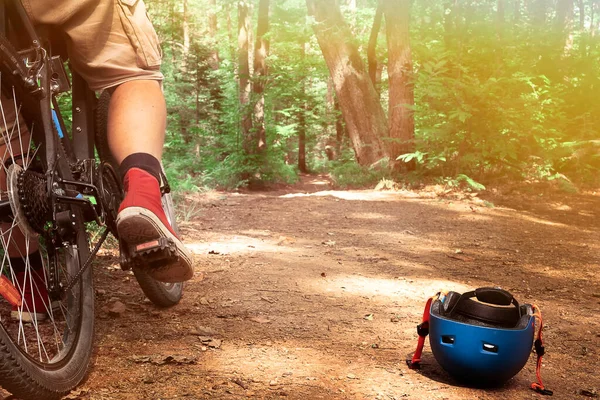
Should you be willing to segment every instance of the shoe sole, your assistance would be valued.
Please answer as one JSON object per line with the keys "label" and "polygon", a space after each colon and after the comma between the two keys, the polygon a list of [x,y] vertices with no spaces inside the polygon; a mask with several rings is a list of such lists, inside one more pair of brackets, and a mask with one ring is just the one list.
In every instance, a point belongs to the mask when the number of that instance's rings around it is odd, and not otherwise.
{"label": "shoe sole", "polygon": [[176,246],[178,257],[176,262],[170,263],[158,268],[149,268],[145,269],[149,276],[158,281],[169,283],[183,282],[192,278],[194,274],[191,254],[181,241],[169,231],[155,214],[142,207],[128,207],[120,212],[117,217],[116,222],[118,232],[120,239],[130,246],[134,246],[152,241],[162,237],[172,239]]}
{"label": "shoe sole", "polygon": [[45,313],[35,313],[24,311],[21,312],[17,311],[11,311],[11,319],[15,321],[21,321],[29,323],[35,321],[42,321],[47,319],[48,315]]}

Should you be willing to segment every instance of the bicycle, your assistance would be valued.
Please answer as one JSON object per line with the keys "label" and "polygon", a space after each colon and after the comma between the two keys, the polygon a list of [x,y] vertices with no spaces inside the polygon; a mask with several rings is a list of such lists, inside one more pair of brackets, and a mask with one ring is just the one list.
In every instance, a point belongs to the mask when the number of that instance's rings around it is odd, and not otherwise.
{"label": "bicycle", "polygon": [[[70,79],[61,56],[53,53],[53,45],[35,30],[19,0],[7,0],[0,3],[0,85],[4,99],[10,99],[15,121],[6,121],[6,104],[0,106],[0,124],[6,148],[0,173],[7,189],[0,194],[0,386],[21,398],[50,399],[59,398],[77,386],[86,377],[93,346],[94,318],[94,298],[92,261],[110,232],[118,239],[115,221],[123,190],[106,139],[106,124],[109,96],[107,91],[97,98],[80,76],[73,72]],[[169,241],[158,241],[140,250],[120,246],[121,268],[132,270],[145,295],[158,306],[167,307],[178,303],[182,295],[183,283],[168,284],[156,281],[145,272],[144,264],[160,263],[175,255]],[[64,92],[72,92],[72,132],[68,133],[57,97]],[[168,184],[164,178],[162,188],[164,209],[173,228],[177,230]],[[105,231],[91,248],[88,232],[89,225],[94,223]],[[30,306],[23,301],[27,289],[35,299]],[[46,320],[37,320],[38,310],[48,315]],[[32,255],[37,248],[40,255],[37,262]],[[43,282],[45,290],[36,285],[37,280]]]}

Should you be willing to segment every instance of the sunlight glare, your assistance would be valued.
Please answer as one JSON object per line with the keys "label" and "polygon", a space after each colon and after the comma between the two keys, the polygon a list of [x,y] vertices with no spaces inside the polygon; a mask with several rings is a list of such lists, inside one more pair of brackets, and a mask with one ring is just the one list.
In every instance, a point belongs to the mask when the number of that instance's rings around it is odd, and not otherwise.
{"label": "sunlight glare", "polygon": [[409,192],[400,192],[364,190],[365,191],[322,191],[314,193],[292,193],[280,196],[282,198],[313,197],[322,197],[331,196],[341,200],[358,201],[390,201],[418,197],[418,194]]}
{"label": "sunlight glare", "polygon": [[287,238],[279,239],[274,238],[269,240],[262,238],[256,238],[238,235],[234,236],[227,236],[223,235],[217,241],[201,242],[190,242],[186,243],[186,247],[191,250],[194,254],[219,254],[224,255],[236,253],[253,253],[257,252],[266,253],[271,253],[291,252],[296,251],[289,247],[284,246]]}
{"label": "sunlight glare", "polygon": [[357,275],[339,275],[323,280],[313,280],[312,285],[320,288],[326,292],[335,292],[351,294],[359,296],[378,296],[387,297],[383,301],[387,302],[391,299],[398,298],[398,296],[409,297],[419,300],[428,298],[440,291],[451,290],[459,292],[467,291],[473,289],[468,286],[457,282],[447,280],[437,279],[427,276],[420,278],[412,276],[392,278],[382,278]]}

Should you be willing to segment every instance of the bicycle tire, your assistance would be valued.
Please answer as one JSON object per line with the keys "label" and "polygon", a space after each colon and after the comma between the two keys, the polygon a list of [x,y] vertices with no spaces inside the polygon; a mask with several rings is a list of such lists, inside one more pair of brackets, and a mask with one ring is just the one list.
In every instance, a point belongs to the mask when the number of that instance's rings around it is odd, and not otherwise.
{"label": "bicycle tire", "polygon": [[[14,336],[9,333],[4,324],[0,329],[0,385],[18,398],[48,400],[59,399],[69,392],[83,381],[87,373],[92,351],[94,332],[94,305],[92,279],[92,269],[87,269],[73,289],[78,293],[69,297],[79,299],[69,309],[77,308],[79,315],[76,319],[73,331],[74,339],[59,362],[44,363],[34,360],[30,354],[15,343]],[[79,251],[77,256],[80,260],[88,256],[83,251]],[[81,230],[85,229],[82,223]]]}
{"label": "bicycle tire", "polygon": [[[76,208],[64,209],[72,215],[74,238],[62,243],[45,243],[48,239],[28,231],[19,213],[23,206],[13,195],[11,205],[14,216],[8,231],[4,229],[6,222],[0,227],[1,271],[5,273],[24,299],[27,286],[33,292],[31,306],[26,303],[17,309],[0,296],[0,385],[21,399],[58,399],[78,385],[86,376],[92,352],[94,329],[94,299],[92,269],[86,270],[58,302],[58,307],[49,297],[45,288],[50,279],[48,264],[52,258],[58,265],[59,279],[64,284],[78,273],[90,254],[87,231],[80,211]],[[46,164],[35,160],[36,156],[30,152],[31,144],[23,146],[22,130],[18,130],[17,138],[13,137],[10,143],[19,140],[26,153],[22,162],[24,167],[17,167],[13,156],[13,164],[6,175],[7,196],[22,187],[20,181],[15,185],[14,180],[17,176],[34,176],[36,170],[43,173]],[[59,159],[57,172],[60,177],[68,180],[73,179],[63,147],[58,145]],[[14,60],[20,57],[7,45],[0,47],[0,58]],[[18,233],[13,234],[14,229],[29,232],[22,235],[25,244],[17,244]],[[36,267],[32,266],[34,255],[38,249],[40,264]],[[49,314],[45,322],[38,318],[36,311]],[[0,69],[0,74],[12,74],[15,70],[7,70],[4,64]],[[40,302],[46,310],[36,310],[36,301]],[[25,315],[33,315],[31,322],[25,322]],[[14,110],[19,110],[18,100],[14,99]],[[7,43],[6,38],[0,36],[0,43]],[[13,123],[20,124],[16,113]],[[0,116],[6,126],[5,113]],[[36,283],[36,279],[43,279],[43,284]],[[7,257],[12,250],[11,258]]]}
{"label": "bicycle tire", "polygon": [[[135,277],[147,298],[156,306],[165,308],[176,305],[181,299],[183,292],[183,283],[170,283],[160,282],[151,277],[143,268],[133,268]],[[175,216],[171,195],[168,193],[163,195],[162,201],[163,207],[168,220],[175,232],[179,235],[179,231]]]}
{"label": "bicycle tire", "polygon": [[[183,294],[183,283],[169,283],[157,281],[153,278],[142,268],[133,268],[134,275],[140,287],[147,298],[156,306],[164,308],[173,306],[179,303]],[[96,137],[95,141],[100,160],[110,163],[117,172],[118,170],[118,165],[111,153],[108,145],[107,134],[107,125],[110,94],[106,91],[100,95],[96,111]],[[179,235],[179,231],[176,220],[174,207],[170,193],[165,193],[162,198],[162,205],[168,220],[175,232]]]}

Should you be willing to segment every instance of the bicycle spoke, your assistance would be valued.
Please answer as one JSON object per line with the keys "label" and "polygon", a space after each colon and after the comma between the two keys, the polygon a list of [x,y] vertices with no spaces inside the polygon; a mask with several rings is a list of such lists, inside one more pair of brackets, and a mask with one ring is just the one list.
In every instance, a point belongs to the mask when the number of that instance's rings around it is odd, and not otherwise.
{"label": "bicycle spoke", "polygon": [[[10,280],[22,299],[23,305],[17,308],[5,305],[4,311],[0,316],[0,322],[13,338],[14,342],[26,353],[43,363],[48,363],[59,356],[64,348],[63,335],[70,333],[69,321],[77,321],[78,315],[69,310],[64,303],[55,311],[46,290],[48,283],[47,267],[48,263],[48,250],[40,237],[32,234],[30,228],[22,232],[20,218],[27,218],[21,211],[10,223],[1,223],[0,228],[0,241],[3,251],[1,259],[2,271]],[[1,137],[4,142],[4,150],[0,154],[2,160],[8,160],[16,165],[19,158],[25,172],[36,162],[36,157],[41,146],[32,146],[32,135],[23,123],[20,115],[22,104],[17,101],[16,91],[13,86],[11,102],[0,102],[0,125]],[[58,252],[59,275],[68,280],[69,275],[63,264],[69,256],[66,249],[59,248],[52,251]],[[16,186],[2,191],[0,197],[10,199],[18,202],[19,196],[11,193],[16,190]],[[3,161],[1,170],[6,176],[17,171],[11,171]],[[40,259],[34,268],[31,255],[35,253]],[[19,260],[19,267],[13,266],[13,260]],[[42,321],[38,315],[47,316]],[[0,86],[2,83],[2,74],[0,74]]]}
{"label": "bicycle spoke", "polygon": [[[82,269],[82,263],[90,259],[90,248],[84,218],[76,206],[56,201],[51,198],[61,189],[71,192],[60,182],[78,180],[80,175],[69,162],[75,159],[70,146],[44,146],[46,136],[55,140],[54,120],[45,128],[46,116],[52,103],[55,107],[52,111],[60,114],[47,74],[38,75],[24,58],[30,56],[30,49],[21,47],[0,34],[0,86],[3,90],[0,94],[0,196],[3,214],[0,219],[0,277],[3,281],[0,297],[0,346],[4,350],[0,357],[0,386],[21,398],[56,398],[72,389],[74,383],[82,379],[91,353],[94,322],[93,278],[91,269]],[[35,67],[44,73],[49,71],[50,56],[43,47],[36,47]],[[11,23],[6,27],[11,30],[14,26],[12,8],[6,16]],[[71,220],[64,223],[53,218],[71,214]],[[50,178],[58,184],[57,190],[47,190]],[[40,88],[41,97],[31,93],[36,87]],[[53,154],[45,154],[45,150],[54,150]],[[34,138],[34,123],[37,127]]]}

